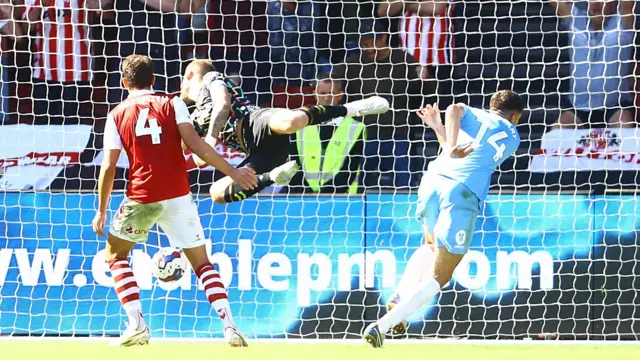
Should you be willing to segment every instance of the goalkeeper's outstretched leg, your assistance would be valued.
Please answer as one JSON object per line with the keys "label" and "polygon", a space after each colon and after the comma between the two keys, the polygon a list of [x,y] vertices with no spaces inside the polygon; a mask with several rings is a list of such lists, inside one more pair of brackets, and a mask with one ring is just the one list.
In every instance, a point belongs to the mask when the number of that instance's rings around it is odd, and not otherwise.
{"label": "goalkeeper's outstretched leg", "polygon": [[290,148],[289,134],[293,134],[307,126],[322,123],[343,116],[359,116],[384,113],[390,108],[387,99],[375,96],[342,105],[323,105],[307,106],[297,110],[273,108],[256,109],[249,113],[248,119],[244,119],[244,140],[247,145],[249,157],[240,165],[251,167],[257,174],[258,186],[248,191],[227,176],[212,185],[209,192],[216,203],[225,203],[241,201],[253,195],[274,184],[281,185],[287,185],[300,168],[295,161],[286,162],[289,156]]}

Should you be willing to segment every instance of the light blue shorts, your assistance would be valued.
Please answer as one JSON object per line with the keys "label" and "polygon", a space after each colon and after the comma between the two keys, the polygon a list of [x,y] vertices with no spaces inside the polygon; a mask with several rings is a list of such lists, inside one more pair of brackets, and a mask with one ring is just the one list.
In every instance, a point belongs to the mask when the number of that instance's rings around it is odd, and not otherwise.
{"label": "light blue shorts", "polygon": [[465,254],[469,248],[474,231],[476,219],[480,209],[480,203],[476,195],[464,185],[456,181],[438,174],[432,174],[426,173],[422,179],[418,194],[418,201],[416,214],[423,227],[423,231],[434,236],[437,247],[445,247],[451,254]]}

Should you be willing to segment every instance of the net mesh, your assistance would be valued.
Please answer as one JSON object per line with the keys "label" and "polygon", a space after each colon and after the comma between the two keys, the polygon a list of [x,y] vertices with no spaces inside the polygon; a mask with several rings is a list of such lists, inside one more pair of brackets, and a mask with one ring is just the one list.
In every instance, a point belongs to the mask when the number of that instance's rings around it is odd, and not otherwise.
{"label": "net mesh", "polygon": [[[527,108],[518,128],[522,141],[516,156],[506,161],[494,175],[490,194],[479,216],[470,251],[443,292],[409,321],[411,337],[518,338],[557,336],[574,339],[635,339],[639,333],[637,296],[638,262],[637,243],[640,209],[637,198],[638,134],[635,128],[635,30],[626,19],[628,0],[614,4],[601,32],[589,30],[587,4],[576,3],[568,13],[539,1],[472,1],[407,3],[404,12],[398,3],[299,1],[176,1],[163,1],[163,11],[154,9],[158,1],[24,1],[12,1],[12,7],[0,1],[0,13],[16,19],[3,26],[0,92],[0,283],[0,335],[118,335],[125,320],[104,259],[104,241],[93,234],[90,224],[97,204],[95,190],[102,153],[102,134],[107,111],[125,97],[118,70],[123,57],[137,52],[153,57],[158,91],[179,91],[181,70],[190,58],[210,58],[216,68],[238,81],[255,105],[291,108],[314,103],[314,79],[328,79],[339,84],[324,90],[345,102],[377,94],[390,100],[392,112],[363,119],[367,129],[346,140],[347,155],[327,145],[343,122],[335,122],[292,139],[291,156],[305,163],[303,173],[274,197],[264,195],[227,205],[214,205],[206,193],[215,178],[212,168],[192,169],[189,173],[207,239],[212,240],[208,250],[223,275],[238,327],[250,337],[339,338],[359,336],[366,325],[384,314],[384,306],[423,235],[414,213],[421,173],[438,152],[436,136],[422,125],[413,112],[424,104],[438,102],[441,109],[458,100],[485,110],[494,91],[510,88],[524,97]],[[193,274],[186,276],[179,289],[171,290],[156,282],[150,272],[150,255],[169,242],[161,230],[154,228],[146,245],[134,249],[131,262],[140,287],[144,313],[155,337],[221,337],[222,327]],[[314,144],[323,163],[338,162],[342,169],[314,189],[302,141]],[[550,127],[569,109],[585,124],[579,129]],[[124,190],[128,163],[125,156],[120,158],[115,189]],[[216,150],[236,166],[244,155],[219,145]],[[110,220],[124,195],[119,190],[110,201]],[[626,122],[620,129],[611,118]],[[415,14],[435,10],[436,16]]]}

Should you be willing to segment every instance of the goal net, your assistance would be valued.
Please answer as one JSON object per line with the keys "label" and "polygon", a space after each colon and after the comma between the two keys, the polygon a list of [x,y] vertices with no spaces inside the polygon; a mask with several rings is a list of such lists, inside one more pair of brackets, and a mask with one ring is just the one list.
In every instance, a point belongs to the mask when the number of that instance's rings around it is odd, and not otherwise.
{"label": "goal net", "polygon": [[[192,0],[197,6],[180,8],[181,15],[159,11],[138,1],[103,1],[105,10],[85,12],[74,0],[41,9],[43,22],[23,36],[19,19],[3,25],[0,101],[0,335],[116,336],[124,329],[124,316],[104,256],[105,240],[92,233],[91,222],[97,205],[96,182],[102,156],[102,134],[107,111],[124,97],[118,73],[122,57],[137,52],[153,57],[159,91],[179,92],[181,70],[190,58],[209,58],[216,68],[238,81],[256,105],[294,108],[319,101],[351,101],[375,94],[387,98],[393,106],[388,114],[360,119],[339,119],[323,126],[307,128],[291,137],[291,154],[304,168],[288,187],[272,188],[256,197],[225,205],[213,204],[207,190],[216,177],[213,168],[192,168],[189,173],[211,255],[227,287],[237,326],[250,338],[357,338],[369,323],[381,317],[408,260],[424,240],[420,225],[414,217],[417,191],[423,171],[439,152],[435,134],[420,123],[414,110],[437,101],[442,109],[457,100],[487,110],[491,94],[500,89],[513,89],[526,100],[526,110],[518,128],[522,141],[515,157],[507,160],[493,176],[491,191],[479,215],[470,250],[442,293],[411,318],[407,337],[522,339],[547,334],[564,339],[636,339],[640,331],[638,244],[640,205],[637,198],[640,139],[636,127],[603,126],[614,115],[608,111],[576,112],[586,124],[578,129],[552,127],[563,111],[577,108],[574,82],[589,57],[576,60],[585,50],[593,59],[587,97],[595,99],[616,91],[596,84],[620,77],[621,102],[613,107],[635,121],[633,82],[635,32],[629,41],[619,4],[601,32],[580,32],[578,22],[587,20],[586,4],[577,3],[564,19],[547,3],[535,1],[462,1],[424,4],[437,7],[437,16],[418,16],[407,4],[406,13],[393,4],[366,2]],[[158,283],[151,273],[151,255],[169,242],[161,229],[153,228],[146,245],[136,246],[130,258],[141,293],[144,314],[155,338],[222,338],[222,325],[191,270],[175,290]],[[127,160],[124,155],[119,159],[115,190],[108,209],[110,220],[124,196]],[[220,145],[216,149],[234,166],[246,159],[244,155]],[[633,69],[621,75],[597,73],[622,64]],[[591,36],[580,50],[575,36]],[[25,9],[15,5],[15,18]]]}

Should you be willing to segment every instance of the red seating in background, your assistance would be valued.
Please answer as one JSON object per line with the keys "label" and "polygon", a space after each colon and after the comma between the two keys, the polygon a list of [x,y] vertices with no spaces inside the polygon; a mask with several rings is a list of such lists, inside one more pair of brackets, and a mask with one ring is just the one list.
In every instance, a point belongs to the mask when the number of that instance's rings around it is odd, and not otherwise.
{"label": "red seating in background", "polygon": [[315,99],[313,95],[314,89],[309,86],[273,86],[272,91],[273,95],[271,104],[262,104],[263,107],[273,107],[294,109],[306,105],[315,104]]}

